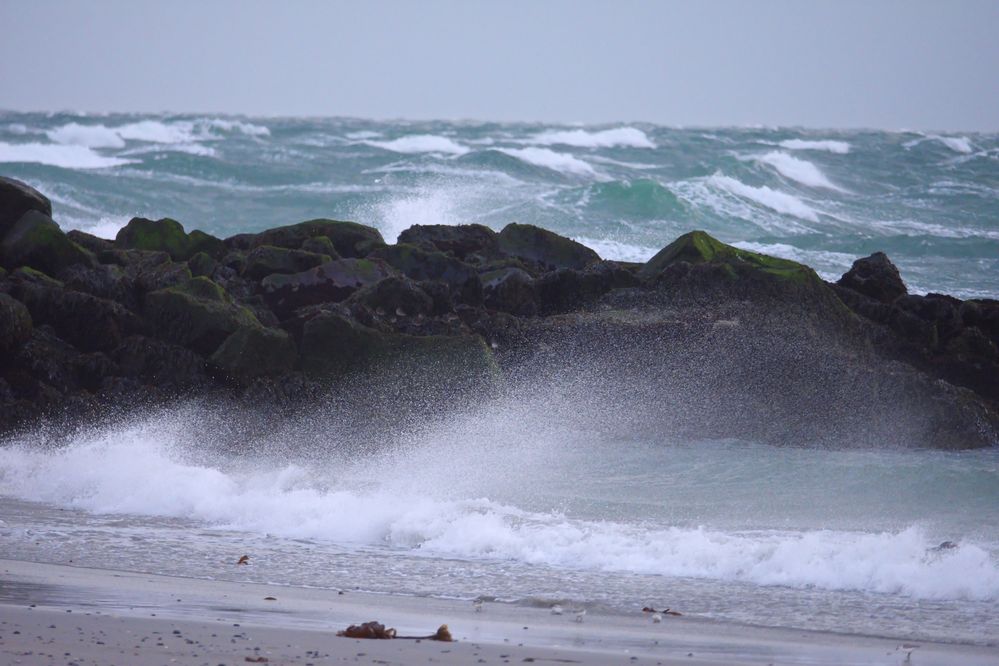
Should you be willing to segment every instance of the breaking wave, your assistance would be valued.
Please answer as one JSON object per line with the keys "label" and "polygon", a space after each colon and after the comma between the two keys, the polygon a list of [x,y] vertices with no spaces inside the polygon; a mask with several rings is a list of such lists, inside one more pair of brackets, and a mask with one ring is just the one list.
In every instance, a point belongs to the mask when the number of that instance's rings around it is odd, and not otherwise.
{"label": "breaking wave", "polygon": [[395,152],[408,154],[417,153],[442,153],[456,155],[462,155],[469,152],[468,148],[446,137],[434,135],[410,135],[387,141],[366,141],[367,144]]}
{"label": "breaking wave", "polygon": [[655,148],[656,146],[643,131],[629,126],[592,132],[580,129],[570,130],[547,131],[535,135],[529,142],[541,145],[563,145],[575,147],[592,148],[626,147],[641,148]]}
{"label": "breaking wave", "polygon": [[497,150],[501,152],[533,165],[542,167],[566,174],[581,176],[597,176],[596,172],[590,164],[569,154],[556,152],[546,148],[528,147],[519,149],[509,148]]}
{"label": "breaking wave", "polygon": [[793,195],[765,186],[753,187],[731,177],[720,174],[716,174],[708,178],[708,182],[712,185],[733,195],[753,202],[778,213],[795,217],[812,222],[818,222],[818,214],[815,210]]}
{"label": "breaking wave", "polygon": [[96,169],[109,168],[129,164],[131,160],[105,156],[99,154],[89,147],[80,145],[70,145],[31,143],[23,143],[13,144],[0,142],[0,162],[11,163],[34,163],[70,169]]}
{"label": "breaking wave", "polygon": [[850,152],[851,147],[849,143],[843,141],[831,140],[812,140],[790,139],[779,142],[778,146],[791,150],[813,150],[824,151],[839,154],[846,154]]}
{"label": "breaking wave", "polygon": [[824,188],[833,190],[842,191],[842,189],[831,182],[819,169],[815,164],[792,156],[779,151],[772,151],[757,158],[758,161],[772,167],[785,177],[810,187],[817,188]]}

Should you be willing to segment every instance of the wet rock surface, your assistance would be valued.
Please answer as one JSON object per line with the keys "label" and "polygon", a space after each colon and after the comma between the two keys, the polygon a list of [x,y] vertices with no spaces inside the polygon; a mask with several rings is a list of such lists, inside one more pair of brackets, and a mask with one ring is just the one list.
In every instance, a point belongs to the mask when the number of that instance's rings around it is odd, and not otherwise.
{"label": "wet rock surface", "polygon": [[350,392],[355,377],[383,377],[394,392],[438,412],[520,386],[551,384],[583,394],[596,405],[615,405],[619,420],[649,436],[733,437],[789,444],[855,446],[882,444],[962,448],[996,445],[999,422],[999,302],[909,293],[898,271],[881,252],[861,260],[836,284],[825,283],[807,266],[730,247],[700,231],[683,235],[643,265],[609,261],[571,240],[529,225],[511,224],[498,233],[481,225],[413,226],[388,246],[377,230],[350,222],[315,220],[225,239],[186,229],[178,221],[135,218],[111,241],[58,228],[46,198],[23,183],[0,178],[0,433],[58,418],[77,420],[96,417],[111,404],[146,404],[205,394],[296,409],[304,399]]}

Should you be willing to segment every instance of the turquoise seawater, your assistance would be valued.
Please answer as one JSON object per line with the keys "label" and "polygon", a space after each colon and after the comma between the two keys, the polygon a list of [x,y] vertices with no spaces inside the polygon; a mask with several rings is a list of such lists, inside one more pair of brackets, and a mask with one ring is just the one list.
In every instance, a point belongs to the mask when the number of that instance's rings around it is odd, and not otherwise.
{"label": "turquoise seawater", "polygon": [[52,198],[55,218],[64,226],[110,237],[132,216],[168,217],[221,236],[319,217],[350,219],[378,227],[390,242],[409,225],[479,223],[499,228],[513,221],[540,225],[587,243],[606,258],[643,261],[684,231],[701,228],[729,243],[810,264],[828,279],[838,278],[860,256],[884,250],[899,266],[912,292],[941,291],[963,297],[999,297],[999,134],[818,130],[782,128],[676,128],[637,123],[600,126],[559,126],[525,123],[375,121],[339,118],[310,119],[213,117],[185,115],[100,115],[4,113],[0,115],[0,173],[30,182]]}

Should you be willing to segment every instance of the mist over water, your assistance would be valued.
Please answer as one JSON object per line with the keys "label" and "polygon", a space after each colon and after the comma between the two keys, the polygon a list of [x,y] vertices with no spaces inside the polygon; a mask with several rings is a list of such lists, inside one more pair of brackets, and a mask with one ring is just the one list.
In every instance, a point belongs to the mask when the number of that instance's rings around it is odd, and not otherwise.
{"label": "mist over water", "polygon": [[30,114],[0,114],[0,171],[34,184],[51,197],[58,222],[111,238],[131,216],[173,217],[188,226],[222,236],[318,217],[348,218],[378,227],[389,242],[412,224],[482,223],[498,229],[512,221],[536,224],[583,241],[606,258],[643,262],[681,233],[699,228],[740,246],[807,263],[827,278],[838,278],[857,257],[882,249],[898,264],[913,292],[945,292],[962,297],[999,297],[999,136],[992,134],[940,135],[901,131],[829,131],[774,128],[685,129],[642,124],[585,127],[469,122],[377,122],[355,119],[277,119],[190,116]]}

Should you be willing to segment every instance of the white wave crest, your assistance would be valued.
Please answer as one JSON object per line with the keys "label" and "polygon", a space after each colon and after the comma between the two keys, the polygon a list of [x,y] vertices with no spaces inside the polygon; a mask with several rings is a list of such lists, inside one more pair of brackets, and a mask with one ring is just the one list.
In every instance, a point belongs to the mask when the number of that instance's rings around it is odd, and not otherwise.
{"label": "white wave crest", "polygon": [[783,176],[809,187],[818,188],[824,188],[839,191],[843,190],[831,182],[816,165],[808,161],[800,159],[779,151],[772,151],[756,158],[760,162],[771,166]]}
{"label": "white wave crest", "polygon": [[790,531],[727,531],[702,528],[650,527],[639,524],[573,519],[557,513],[533,512],[482,498],[446,499],[404,488],[353,488],[329,483],[318,471],[292,464],[231,470],[186,460],[168,444],[177,434],[169,424],[147,425],[85,439],[63,449],[44,450],[10,446],[0,449],[0,494],[93,512],[186,518],[222,528],[294,538],[324,539],[335,543],[410,549],[424,554],[462,559],[489,558],[591,571],[610,571],[748,582],[756,584],[901,594],[919,598],[993,600],[999,598],[999,567],[985,548],[966,541],[950,551],[932,552],[933,542],[916,526],[899,531],[859,532],[832,530]]}
{"label": "white wave crest", "polygon": [[121,148],[125,146],[125,141],[116,130],[107,127],[103,125],[83,125],[73,122],[49,131],[45,133],[51,141],[61,144],[85,146],[91,148]]}
{"label": "white wave crest", "polygon": [[94,169],[114,167],[132,163],[132,160],[102,156],[87,146],[33,143],[13,144],[0,142],[0,162],[15,163],[35,163],[71,169]]}
{"label": "white wave crest", "polygon": [[708,183],[740,198],[747,199],[783,215],[788,215],[812,222],[818,222],[819,220],[817,212],[795,196],[766,186],[755,187],[747,185],[736,179],[720,174],[716,174],[708,178]]}
{"label": "white wave crest", "polygon": [[219,118],[211,118],[213,119],[202,120],[198,123],[210,128],[219,130],[225,132],[230,132],[237,131],[248,136],[270,136],[270,129],[265,126],[247,122],[229,119]]}
{"label": "white wave crest", "polygon": [[528,163],[568,174],[586,176],[597,176],[596,172],[590,164],[569,154],[559,153],[546,148],[529,147],[520,149],[498,149],[502,152]]}
{"label": "white wave crest", "polygon": [[934,136],[930,138],[934,138],[947,147],[956,152],[964,154],[969,154],[973,152],[973,147],[970,141],[967,137],[958,137]]}
{"label": "white wave crest", "polygon": [[643,131],[629,126],[592,132],[580,129],[572,130],[555,130],[543,132],[536,135],[529,142],[544,145],[564,145],[576,147],[593,148],[625,147],[644,148],[655,148],[656,146]]}
{"label": "white wave crest", "polygon": [[839,154],[846,154],[850,152],[851,147],[849,143],[843,141],[831,140],[812,140],[790,139],[779,142],[780,147],[791,150],[813,150],[824,151]]}
{"label": "white wave crest", "polygon": [[387,141],[366,141],[367,144],[400,153],[441,153],[457,155],[462,155],[469,152],[468,148],[446,137],[434,135],[410,135]]}

